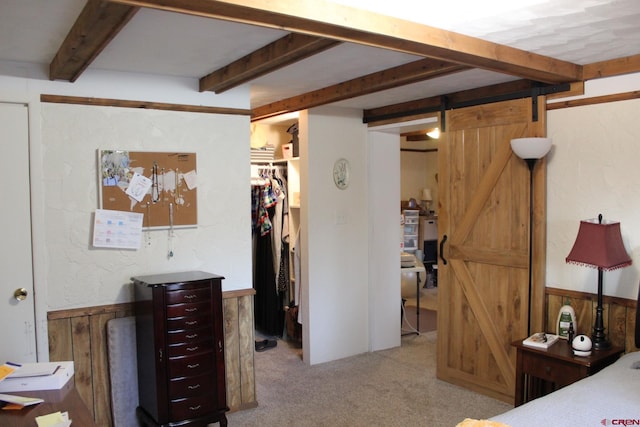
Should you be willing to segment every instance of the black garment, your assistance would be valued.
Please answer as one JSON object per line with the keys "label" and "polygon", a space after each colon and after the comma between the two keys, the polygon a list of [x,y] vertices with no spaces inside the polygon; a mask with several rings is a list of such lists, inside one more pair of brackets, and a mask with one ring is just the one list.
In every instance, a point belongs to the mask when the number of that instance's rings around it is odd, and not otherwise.
{"label": "black garment", "polygon": [[[256,290],[254,310],[255,322],[255,328],[266,335],[277,336],[282,336],[284,325],[284,316],[282,296],[277,293],[271,241],[271,233],[262,236],[258,233],[253,234],[257,240],[256,245],[254,281],[254,289]],[[267,209],[271,218],[274,215],[275,207]]]}

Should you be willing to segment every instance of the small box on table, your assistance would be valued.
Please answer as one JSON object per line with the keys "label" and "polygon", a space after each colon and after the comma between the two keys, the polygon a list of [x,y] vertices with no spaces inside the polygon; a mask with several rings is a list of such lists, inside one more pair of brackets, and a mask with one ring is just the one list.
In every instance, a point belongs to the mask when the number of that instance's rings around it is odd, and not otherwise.
{"label": "small box on table", "polygon": [[32,363],[25,363],[13,373],[0,382],[0,393],[25,391],[54,390],[60,389],[74,376],[74,365],[73,361],[62,361],[58,362]]}

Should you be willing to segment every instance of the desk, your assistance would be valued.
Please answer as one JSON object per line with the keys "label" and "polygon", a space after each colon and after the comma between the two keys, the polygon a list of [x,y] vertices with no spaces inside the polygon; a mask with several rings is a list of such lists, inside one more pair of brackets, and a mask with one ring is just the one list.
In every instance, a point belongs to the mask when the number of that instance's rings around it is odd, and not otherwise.
{"label": "desk", "polygon": [[43,403],[38,404],[27,407],[20,410],[0,410],[0,426],[5,427],[36,427],[35,417],[45,415],[56,412],[68,412],[69,416],[72,421],[72,426],[92,427],[96,427],[91,413],[82,400],[75,387],[72,378],[64,387],[58,390],[8,392],[4,394],[13,394],[28,397],[38,397],[44,399]]}
{"label": "desk", "polygon": [[401,267],[401,273],[416,273],[416,321],[417,325],[415,334],[419,335],[420,325],[420,291],[421,285],[420,273],[424,273],[426,276],[426,269],[423,264],[420,260],[416,260],[416,265],[413,267]]}

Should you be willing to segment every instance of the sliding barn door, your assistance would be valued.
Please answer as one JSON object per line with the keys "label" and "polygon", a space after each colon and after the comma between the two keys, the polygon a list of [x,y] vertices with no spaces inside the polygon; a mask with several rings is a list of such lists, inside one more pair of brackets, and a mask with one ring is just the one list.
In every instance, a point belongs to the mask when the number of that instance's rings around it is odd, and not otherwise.
{"label": "sliding barn door", "polygon": [[[509,142],[512,138],[545,135],[544,99],[540,97],[538,120],[533,122],[531,98],[452,110],[446,112],[446,131],[439,147],[439,240],[443,241],[439,269],[438,292],[439,297],[438,324],[438,378],[511,402],[514,396],[515,374],[515,353],[509,343],[527,335],[529,313],[529,170],[525,162],[512,153]],[[544,266],[545,162],[540,160],[534,169],[535,209],[533,250],[532,329],[541,331],[543,316]]]}

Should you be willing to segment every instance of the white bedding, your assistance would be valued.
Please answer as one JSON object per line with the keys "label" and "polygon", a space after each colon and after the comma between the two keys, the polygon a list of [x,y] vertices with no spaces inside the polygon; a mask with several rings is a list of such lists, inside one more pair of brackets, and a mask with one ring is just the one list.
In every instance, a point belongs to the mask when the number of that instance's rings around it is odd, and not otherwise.
{"label": "white bedding", "polygon": [[[618,361],[594,375],[589,377],[495,417],[490,419],[516,427],[537,427],[546,426],[561,427],[615,425],[640,425],[640,369],[634,369],[631,365],[640,365],[640,351],[623,355]],[[632,423],[623,423],[618,420],[632,420]]]}

